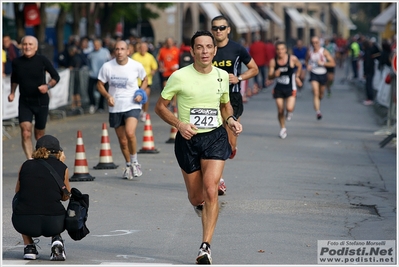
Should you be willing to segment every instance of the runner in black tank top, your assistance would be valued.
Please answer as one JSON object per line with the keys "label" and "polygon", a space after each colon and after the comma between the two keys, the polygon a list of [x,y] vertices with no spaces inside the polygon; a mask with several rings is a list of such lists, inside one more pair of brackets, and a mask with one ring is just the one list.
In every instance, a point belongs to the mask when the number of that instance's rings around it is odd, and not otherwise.
{"label": "runner in black tank top", "polygon": [[[280,65],[278,62],[277,55],[275,58],[276,65],[275,69],[281,70],[280,71],[280,76],[276,78],[276,84],[273,95],[275,99],[279,96],[286,98],[294,94],[295,97],[295,93],[291,91],[296,91],[296,87],[294,79],[293,81],[294,68],[290,66],[290,55],[288,55],[288,57],[287,61],[284,65]],[[277,91],[281,92],[281,94],[276,94],[276,90]]]}
{"label": "runner in black tank top", "polygon": [[287,49],[285,43],[279,41],[276,45],[276,57],[271,60],[268,77],[270,79],[276,79],[276,84],[272,93],[275,100],[278,112],[278,120],[281,128],[279,136],[283,139],[287,137],[287,131],[285,125],[285,114],[284,106],[285,108],[287,121],[291,120],[295,105],[296,93],[296,85],[301,86],[303,85],[299,77],[303,66],[296,56],[287,54]]}

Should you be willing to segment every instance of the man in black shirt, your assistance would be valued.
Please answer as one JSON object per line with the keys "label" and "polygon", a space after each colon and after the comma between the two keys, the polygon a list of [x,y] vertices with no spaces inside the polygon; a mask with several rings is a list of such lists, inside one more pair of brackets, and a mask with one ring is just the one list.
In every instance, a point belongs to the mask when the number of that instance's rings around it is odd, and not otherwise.
{"label": "man in black shirt", "polygon": [[[213,18],[211,23],[212,27],[212,34],[214,35],[217,45],[217,52],[213,60],[213,66],[223,69],[229,73],[230,93],[229,92],[230,102],[233,108],[235,118],[240,122],[240,117],[243,113],[243,103],[240,84],[242,80],[247,80],[257,75],[259,71],[257,65],[250,55],[246,48],[236,42],[229,40],[228,35],[230,32],[230,25],[228,19],[223,16],[218,16]],[[228,133],[229,141],[232,148],[232,153],[229,159],[233,159],[236,153],[237,145],[237,136],[233,134],[229,128],[225,127]],[[221,178],[219,186],[219,195],[224,195],[226,188],[223,177]],[[242,73],[240,71],[243,63],[249,69]]]}
{"label": "man in black shirt", "polygon": [[[31,136],[33,115],[35,117],[34,135],[37,140],[45,134],[45,129],[49,108],[49,99],[48,90],[56,85],[60,79],[60,76],[49,60],[45,57],[37,54],[38,46],[38,40],[32,36],[24,36],[21,41],[22,45],[23,55],[12,61],[11,87],[11,91],[8,97],[9,102],[14,101],[16,88],[19,86],[20,93],[18,110],[19,114],[19,121],[21,130],[22,146],[25,154],[28,159],[32,158],[33,148]],[[46,71],[50,74],[51,80],[46,83]]]}

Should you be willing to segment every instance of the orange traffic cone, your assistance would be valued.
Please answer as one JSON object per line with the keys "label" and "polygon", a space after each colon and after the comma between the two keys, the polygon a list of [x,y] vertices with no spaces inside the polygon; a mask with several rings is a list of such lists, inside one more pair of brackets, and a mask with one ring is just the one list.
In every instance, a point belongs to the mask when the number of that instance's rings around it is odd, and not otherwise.
{"label": "orange traffic cone", "polygon": [[72,177],[68,180],[71,181],[90,181],[94,180],[95,177],[93,177],[89,174],[88,169],[88,165],[86,157],[85,150],[83,142],[82,135],[81,131],[77,131],[77,141],[75,159],[74,173]]}
{"label": "orange traffic cone", "polygon": [[[176,127],[172,126],[171,129],[170,134],[170,138],[164,143],[175,143],[175,138],[178,131]],[[174,108],[174,114],[177,118],[178,116],[177,112],[177,108],[175,105]]]}
{"label": "orange traffic cone", "polygon": [[94,165],[94,169],[115,169],[119,166],[113,163],[111,147],[110,146],[110,142],[107,129],[106,123],[103,123],[102,126],[101,148],[100,153],[100,161],[95,167]]}
{"label": "orange traffic cone", "polygon": [[151,122],[149,113],[146,114],[146,119],[144,127],[143,144],[142,150],[141,148],[138,152],[139,153],[159,153],[159,151],[155,148],[153,135]]}

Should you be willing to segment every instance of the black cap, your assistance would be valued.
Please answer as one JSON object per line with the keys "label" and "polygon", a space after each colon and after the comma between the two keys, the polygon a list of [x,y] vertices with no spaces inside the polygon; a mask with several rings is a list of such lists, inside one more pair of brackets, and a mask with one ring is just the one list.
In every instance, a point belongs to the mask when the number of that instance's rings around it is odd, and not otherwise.
{"label": "black cap", "polygon": [[36,150],[39,148],[43,147],[52,152],[56,152],[63,151],[63,150],[60,146],[59,141],[58,139],[51,135],[45,135],[43,136],[37,140],[36,146]]}

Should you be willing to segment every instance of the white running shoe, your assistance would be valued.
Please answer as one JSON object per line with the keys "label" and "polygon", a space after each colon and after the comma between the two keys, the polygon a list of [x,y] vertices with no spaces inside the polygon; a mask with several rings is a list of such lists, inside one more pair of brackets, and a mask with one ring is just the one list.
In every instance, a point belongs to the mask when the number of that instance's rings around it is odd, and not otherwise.
{"label": "white running shoe", "polygon": [[94,114],[96,110],[95,106],[94,105],[90,105],[89,109],[89,113],[92,114]]}
{"label": "white running shoe", "polygon": [[66,260],[66,256],[62,239],[60,237],[59,239],[55,239],[52,243],[50,259],[50,261],[64,261]]}
{"label": "white running shoe", "polygon": [[287,133],[286,128],[282,128],[279,135],[281,139],[285,139],[287,137]]}
{"label": "white running shoe", "polygon": [[199,251],[198,255],[196,259],[196,264],[212,264],[211,251],[210,247],[209,247],[206,242],[202,243],[200,248]]}
{"label": "white running shoe", "polygon": [[133,176],[136,177],[142,176],[141,166],[142,165],[138,163],[134,163],[133,162],[132,167]]}
{"label": "white running shoe", "polygon": [[292,112],[288,112],[286,118],[287,121],[291,121],[292,117],[293,117],[293,113]]}
{"label": "white running shoe", "polygon": [[124,171],[123,175],[123,179],[127,179],[129,180],[133,179],[133,173],[132,166],[127,166]]}
{"label": "white running shoe", "polygon": [[143,122],[147,121],[146,120],[146,117],[147,113],[146,112],[142,112],[140,116],[140,120]]}

